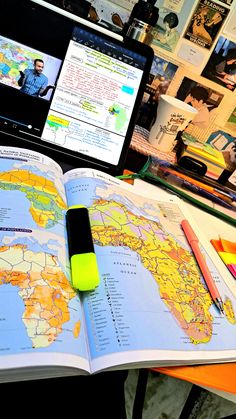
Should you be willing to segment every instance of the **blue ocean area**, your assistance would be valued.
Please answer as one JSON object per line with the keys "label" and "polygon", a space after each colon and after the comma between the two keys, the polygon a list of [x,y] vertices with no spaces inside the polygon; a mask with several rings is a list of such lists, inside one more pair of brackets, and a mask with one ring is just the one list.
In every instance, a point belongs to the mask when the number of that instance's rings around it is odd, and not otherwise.
{"label": "blue ocean area", "polygon": [[93,204],[94,200],[101,198],[95,194],[95,186],[100,188],[107,189],[106,185],[103,180],[96,179],[96,185],[94,178],[85,177],[81,179],[74,179],[66,182],[65,187],[68,205],[70,206],[75,205],[84,205],[89,208]]}
{"label": "blue ocean area", "polygon": [[9,171],[13,169],[13,164],[16,163],[21,162],[20,160],[16,161],[18,160],[7,159],[0,157],[0,173],[2,172]]}
{"label": "blue ocean area", "polygon": [[32,349],[32,344],[31,339],[27,336],[26,328],[22,320],[22,316],[24,312],[25,308],[22,298],[18,295],[19,287],[8,284],[2,284],[0,287],[0,298],[1,316],[0,326],[1,340],[0,344],[1,354],[8,355],[14,353],[19,353],[23,351],[27,351]]}
{"label": "blue ocean area", "polygon": [[[46,240],[46,237],[45,239],[45,243],[39,243],[32,235],[28,237],[21,237],[17,236],[16,238],[11,241],[11,246],[17,244],[25,245],[28,249],[35,253],[42,252],[48,253],[52,254],[56,256],[58,255],[58,250],[57,252],[56,248],[60,248],[62,247],[58,241],[54,240]],[[6,233],[0,233],[0,240],[1,240],[7,236],[15,236],[15,233],[8,232]]]}
{"label": "blue ocean area", "polygon": [[[122,297],[119,302],[121,304],[120,313],[125,314],[125,324],[129,338],[129,345],[126,350],[151,349],[156,348],[156,344],[160,345],[160,350],[163,343],[167,347],[173,343],[173,334],[179,341],[183,333],[180,329],[176,328],[176,324],[171,315],[168,318],[168,325],[162,328],[160,326],[164,322],[159,320],[162,312],[166,310],[166,306],[162,300],[159,293],[159,288],[152,275],[142,264],[139,255],[127,249],[123,248],[109,246],[101,247],[96,246],[96,252],[98,256],[98,261],[100,277],[108,273],[110,278],[117,278],[116,292]],[[110,335],[110,343],[102,353],[96,349],[97,346],[92,337],[92,330],[94,327],[91,321],[91,304],[89,307],[89,297],[84,301],[85,307],[85,313],[87,317],[89,334],[92,344],[92,356],[96,357],[116,351],[121,351],[125,349],[119,347],[119,343],[116,338],[111,311],[106,293],[107,292],[102,281],[96,292],[96,300],[102,300],[103,304],[101,310],[103,309],[108,322],[104,336]],[[122,257],[122,252],[127,254]],[[119,274],[119,270],[124,272]],[[128,273],[128,271],[136,273]],[[166,318],[166,313],[163,319]]]}
{"label": "blue ocean area", "polygon": [[[97,298],[89,301],[89,295],[85,298],[84,305],[88,326],[88,330],[92,351],[92,357],[98,357],[115,351],[147,349],[199,351],[225,349],[224,334],[229,342],[229,349],[235,349],[236,325],[232,325],[224,316],[219,320],[219,314],[213,304],[210,310],[214,320],[212,334],[208,343],[192,344],[183,326],[179,324],[175,316],[160,295],[159,286],[152,274],[144,267],[138,255],[124,248],[114,247],[101,247],[95,246],[98,259],[100,278],[107,277],[107,281],[111,280],[113,288],[115,280],[116,295],[114,301],[112,296],[102,281],[95,292]],[[100,308],[107,320],[107,324],[104,330],[104,339],[107,338],[107,345],[102,351],[98,350],[97,337],[93,338],[95,319],[93,315],[92,301],[103,301]],[[117,339],[114,326],[114,319],[111,311],[116,312],[116,316],[125,315],[122,319],[128,335],[129,346],[121,348]],[[119,310],[115,309],[118,301],[120,305]],[[228,339],[232,336],[231,343]],[[123,257],[122,251],[126,253]]]}
{"label": "blue ocean area", "polygon": [[27,199],[25,194],[20,191],[16,190],[11,190],[10,193],[6,193],[6,191],[0,189],[0,196],[1,208],[7,211],[2,223],[4,227],[9,227],[22,228],[33,229],[38,225],[34,221],[30,213],[30,209],[31,205],[30,201]]}

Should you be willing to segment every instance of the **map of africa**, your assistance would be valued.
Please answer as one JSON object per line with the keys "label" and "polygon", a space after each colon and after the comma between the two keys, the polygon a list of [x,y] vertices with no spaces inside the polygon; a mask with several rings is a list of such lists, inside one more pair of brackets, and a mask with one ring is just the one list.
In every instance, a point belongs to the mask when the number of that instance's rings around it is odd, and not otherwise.
{"label": "map of africa", "polygon": [[[175,201],[157,201],[135,194],[122,183],[104,174],[88,169],[80,169],[64,174],[52,165],[8,157],[1,159],[0,184],[0,322],[1,350],[3,354],[15,354],[34,351],[43,352],[64,352],[88,358],[87,345],[88,340],[92,359],[117,352],[156,349],[161,350],[190,351],[234,349],[236,301],[206,252],[206,256],[213,276],[217,281],[224,304],[225,316],[221,316],[214,305],[179,225],[184,213]],[[82,300],[71,286],[65,232],[65,211],[67,207],[66,202],[69,206],[78,204],[88,206],[101,283],[94,291],[83,294]]]}
{"label": "map of africa", "polygon": [[66,206],[63,186],[60,178],[61,172],[54,171],[52,167],[46,167],[40,163],[26,161],[26,159],[8,159],[1,159],[0,182],[0,288],[0,319],[1,349],[2,353],[20,353],[31,350],[49,350],[52,345],[56,351],[68,352],[68,348],[75,353],[86,354],[86,350],[82,343],[78,350],[78,339],[82,336],[80,304],[77,294],[70,284],[69,270],[66,255],[66,247],[64,221]]}
{"label": "map of africa", "polygon": [[[215,309],[208,291],[193,257],[183,238],[183,234],[179,228],[179,221],[184,217],[177,205],[164,203],[154,206],[154,202],[124,191],[115,186],[107,184],[100,179],[94,179],[84,176],[80,179],[65,181],[67,199],[74,205],[78,196],[83,204],[89,207],[93,237],[99,261],[103,260],[101,267],[104,277],[107,298],[115,297],[113,304],[101,303],[99,309],[106,311],[106,317],[111,328],[117,316],[126,328],[126,335],[121,327],[117,326],[117,346],[114,350],[127,348],[138,349],[152,348],[157,347],[157,340],[160,349],[173,349],[173,341],[175,349],[188,349],[221,347],[221,339],[219,339],[219,328],[222,334],[222,329],[215,326],[216,320],[227,329],[227,333],[231,330],[235,330],[236,321],[235,314],[235,299],[228,289],[222,288],[222,294],[224,298],[225,318],[221,319]],[[100,342],[100,353],[107,352],[109,345],[103,345],[102,340],[109,337],[105,332],[99,340],[99,328],[97,338]],[[90,297],[84,302],[88,312],[88,324],[93,318]],[[97,301],[104,295],[102,290],[97,289]],[[212,272],[215,279],[219,277],[217,272],[212,266]],[[92,354],[96,356],[99,352],[94,345]],[[152,324],[150,335],[147,324]],[[119,285],[116,285],[116,277],[120,278]],[[116,296],[119,292],[122,297],[120,301]],[[116,307],[117,299],[120,304],[120,308]],[[113,288],[109,291],[109,281]],[[172,334],[169,341],[168,331]],[[123,315],[129,312],[129,318]],[[112,272],[109,266],[113,266]]]}

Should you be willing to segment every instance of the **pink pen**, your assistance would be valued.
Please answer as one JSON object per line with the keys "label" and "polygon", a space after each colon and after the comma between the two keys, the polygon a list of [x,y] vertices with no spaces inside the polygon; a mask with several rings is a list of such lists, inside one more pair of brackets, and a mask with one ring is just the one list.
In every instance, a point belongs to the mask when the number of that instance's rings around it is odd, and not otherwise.
{"label": "pink pen", "polygon": [[200,250],[199,241],[197,237],[191,227],[188,221],[185,219],[181,221],[181,226],[187,239],[195,257],[200,269],[213,301],[220,311],[220,312],[224,314],[223,302],[218,290],[207,265],[204,257]]}

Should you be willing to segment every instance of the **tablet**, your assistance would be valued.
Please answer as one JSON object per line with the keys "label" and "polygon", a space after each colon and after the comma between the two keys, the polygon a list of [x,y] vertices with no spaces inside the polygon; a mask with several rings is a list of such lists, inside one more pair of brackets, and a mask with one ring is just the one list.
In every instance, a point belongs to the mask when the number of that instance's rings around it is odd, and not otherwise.
{"label": "tablet", "polygon": [[0,114],[1,132],[16,140],[18,145],[46,152],[59,160],[73,159],[75,165],[97,168],[113,174],[122,171],[132,135],[138,110],[150,70],[153,58],[153,48],[131,39],[124,39],[119,35],[43,1],[7,0],[1,8],[0,22]]}

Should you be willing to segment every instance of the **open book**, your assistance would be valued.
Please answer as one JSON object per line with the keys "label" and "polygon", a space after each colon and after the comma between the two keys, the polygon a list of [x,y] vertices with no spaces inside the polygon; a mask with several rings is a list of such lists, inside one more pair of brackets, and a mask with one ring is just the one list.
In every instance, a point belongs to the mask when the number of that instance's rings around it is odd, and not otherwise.
{"label": "open book", "polygon": [[[92,373],[108,369],[236,361],[236,299],[227,284],[227,270],[222,272],[222,266],[210,243],[205,240],[195,222],[191,218],[181,200],[174,196],[153,200],[143,191],[101,172],[90,169],[75,169],[64,174],[57,163],[42,154],[24,149],[0,147],[0,382],[44,377]],[[88,208],[101,283],[94,291],[79,294],[71,287],[65,223],[66,207],[82,203]],[[213,303],[180,226],[180,220],[188,218],[199,237],[202,249],[218,287],[224,303],[225,316],[219,313]]]}

